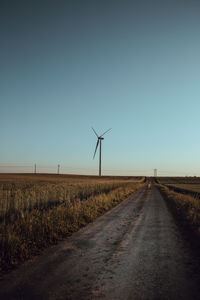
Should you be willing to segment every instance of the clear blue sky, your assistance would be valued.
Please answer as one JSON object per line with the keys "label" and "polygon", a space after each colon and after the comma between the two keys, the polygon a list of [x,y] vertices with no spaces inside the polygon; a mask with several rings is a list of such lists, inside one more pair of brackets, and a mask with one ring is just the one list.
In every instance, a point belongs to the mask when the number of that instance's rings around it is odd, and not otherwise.
{"label": "clear blue sky", "polygon": [[0,5],[0,31],[1,37],[0,62],[0,171],[7,165],[31,165],[35,163],[47,166],[55,166],[60,163],[62,172],[94,174],[98,173],[98,156],[92,161],[96,140],[91,125],[100,134],[112,126],[111,131],[104,137],[102,162],[103,174],[112,174],[153,175],[153,169],[157,167],[159,175],[200,175],[200,15],[200,4],[198,0],[140,1],[108,1],[63,1],[4,1]]}

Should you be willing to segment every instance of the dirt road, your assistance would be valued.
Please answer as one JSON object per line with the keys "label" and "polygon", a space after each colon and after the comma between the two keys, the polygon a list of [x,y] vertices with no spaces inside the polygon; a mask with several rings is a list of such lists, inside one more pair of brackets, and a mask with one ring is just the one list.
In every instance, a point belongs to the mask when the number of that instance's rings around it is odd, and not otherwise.
{"label": "dirt road", "polygon": [[149,191],[146,187],[89,225],[73,235],[65,241],[47,250],[43,254],[2,278],[0,282],[0,299],[4,300],[9,299],[82,299],[141,299],[146,300],[157,299],[200,299],[200,283],[197,262],[186,245],[162,197],[156,187],[152,186]]}

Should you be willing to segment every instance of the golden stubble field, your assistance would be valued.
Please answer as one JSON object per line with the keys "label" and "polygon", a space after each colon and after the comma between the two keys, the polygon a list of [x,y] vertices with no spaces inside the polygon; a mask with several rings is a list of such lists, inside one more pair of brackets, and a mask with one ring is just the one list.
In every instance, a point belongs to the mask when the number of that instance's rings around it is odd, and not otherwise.
{"label": "golden stubble field", "polygon": [[130,195],[145,185],[145,177],[136,177],[104,176],[100,177],[94,176],[66,175],[34,174],[0,174],[0,247],[1,251],[0,266],[0,270],[5,270],[25,260],[38,253],[43,249],[67,236],[93,220],[122,201]]}

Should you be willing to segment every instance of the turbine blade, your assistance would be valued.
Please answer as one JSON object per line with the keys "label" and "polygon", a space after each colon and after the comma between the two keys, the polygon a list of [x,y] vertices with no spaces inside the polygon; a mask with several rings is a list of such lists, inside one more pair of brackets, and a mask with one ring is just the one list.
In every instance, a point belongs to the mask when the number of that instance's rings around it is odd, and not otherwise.
{"label": "turbine blade", "polygon": [[92,126],[92,129],[97,137],[98,139],[98,135]]}
{"label": "turbine blade", "polygon": [[109,129],[103,133],[100,137],[101,137],[106,133],[112,129],[111,127],[110,129]]}
{"label": "turbine blade", "polygon": [[99,138],[97,141],[97,142],[94,154],[93,159],[94,159],[98,146],[99,142]]}

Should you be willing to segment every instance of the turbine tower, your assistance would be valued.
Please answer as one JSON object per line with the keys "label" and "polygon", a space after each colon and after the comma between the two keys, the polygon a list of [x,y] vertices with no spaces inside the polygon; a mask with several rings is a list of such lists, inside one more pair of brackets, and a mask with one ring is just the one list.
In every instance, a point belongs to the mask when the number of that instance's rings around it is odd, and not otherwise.
{"label": "turbine tower", "polygon": [[98,146],[100,143],[99,154],[99,176],[101,176],[101,158],[102,146],[101,142],[102,144],[102,140],[104,140],[104,138],[102,136],[106,133],[111,130],[111,128],[106,131],[100,136],[98,136],[98,135],[92,126],[92,129],[97,137],[97,141],[95,151],[93,157],[94,160],[94,156],[95,157]]}

